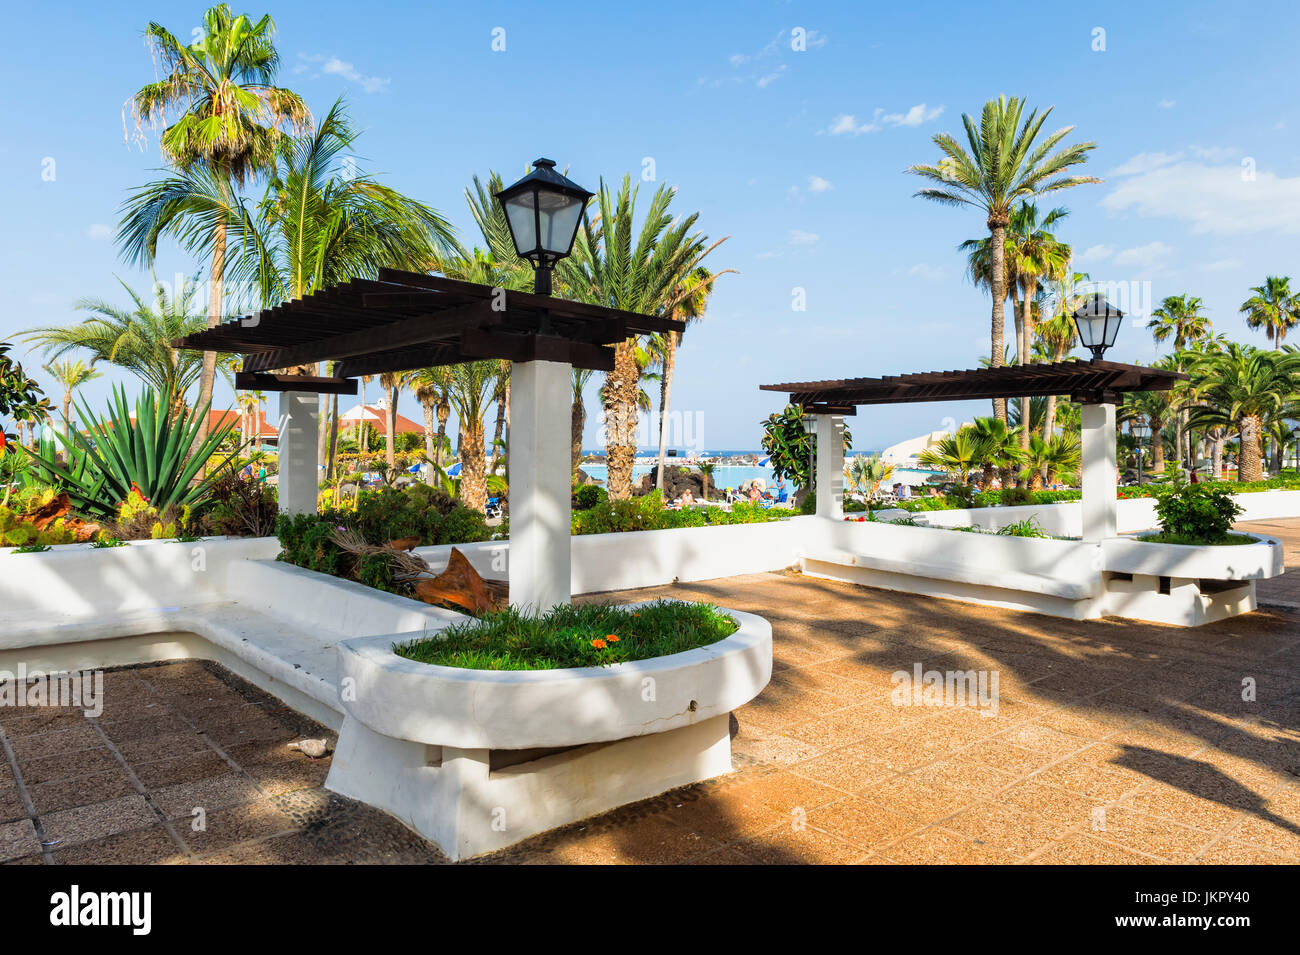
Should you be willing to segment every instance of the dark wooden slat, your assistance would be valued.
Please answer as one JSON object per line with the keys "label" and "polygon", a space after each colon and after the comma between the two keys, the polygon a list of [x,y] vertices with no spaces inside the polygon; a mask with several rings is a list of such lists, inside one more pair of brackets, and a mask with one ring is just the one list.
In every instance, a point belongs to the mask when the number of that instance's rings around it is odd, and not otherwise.
{"label": "dark wooden slat", "polygon": [[432,314],[393,322],[376,329],[366,329],[333,336],[253,356],[247,363],[249,371],[260,371],[278,367],[288,367],[320,361],[350,358],[454,337],[466,328],[499,322],[499,315],[490,311],[481,303],[470,303]]}
{"label": "dark wooden slat", "polygon": [[539,360],[567,363],[579,368],[611,372],[614,367],[614,350],[608,346],[577,342],[558,337],[538,335],[509,335],[477,330],[462,333],[460,345],[462,355],[480,359],[502,359],[518,362]]}
{"label": "dark wooden slat", "polygon": [[338,394],[357,394],[358,388],[356,380],[347,378],[237,372],[235,376],[235,389],[240,390],[255,390],[275,392],[287,392],[291,391],[311,393]]}

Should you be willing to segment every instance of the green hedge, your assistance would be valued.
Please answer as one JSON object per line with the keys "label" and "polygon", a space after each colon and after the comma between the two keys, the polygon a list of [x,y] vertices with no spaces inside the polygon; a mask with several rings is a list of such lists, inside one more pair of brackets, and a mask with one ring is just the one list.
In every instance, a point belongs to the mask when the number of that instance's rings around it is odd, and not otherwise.
{"label": "green hedge", "polygon": [[572,534],[579,535],[769,522],[792,516],[796,512],[787,508],[766,508],[746,503],[734,503],[729,511],[716,507],[672,509],[666,508],[658,490],[642,496],[614,501],[605,501],[572,515]]}

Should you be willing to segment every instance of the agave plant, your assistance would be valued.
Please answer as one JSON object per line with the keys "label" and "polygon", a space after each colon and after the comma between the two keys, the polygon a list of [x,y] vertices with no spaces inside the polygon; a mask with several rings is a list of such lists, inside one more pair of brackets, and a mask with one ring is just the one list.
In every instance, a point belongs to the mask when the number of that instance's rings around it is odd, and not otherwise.
{"label": "agave plant", "polygon": [[91,517],[111,518],[134,487],[161,513],[172,507],[193,506],[208,497],[209,480],[195,480],[195,475],[233,428],[233,421],[211,432],[201,443],[195,440],[208,411],[207,405],[195,410],[172,411],[170,392],[145,389],[131,411],[124,390],[115,387],[106,418],[98,417],[81,401],[78,409],[87,430],[54,435],[63,446],[64,462],[57,459],[51,446],[28,452],[48,483],[68,493],[76,510]]}

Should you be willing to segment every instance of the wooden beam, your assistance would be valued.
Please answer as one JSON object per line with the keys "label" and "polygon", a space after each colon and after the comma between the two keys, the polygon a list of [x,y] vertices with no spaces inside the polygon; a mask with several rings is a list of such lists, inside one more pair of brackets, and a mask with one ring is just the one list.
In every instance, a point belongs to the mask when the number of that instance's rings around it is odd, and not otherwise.
{"label": "wooden beam", "polygon": [[517,362],[544,361],[567,363],[579,368],[611,372],[614,367],[614,349],[608,346],[574,341],[553,336],[533,335],[509,335],[471,329],[460,336],[460,351],[466,358],[485,359],[503,359]]}
{"label": "wooden beam", "polygon": [[280,367],[289,367],[321,361],[344,359],[452,338],[465,329],[485,325],[500,324],[500,316],[482,303],[469,303],[441,311],[394,322],[381,326],[332,336],[255,355],[245,361],[248,371],[262,371]]}
{"label": "wooden beam", "polygon": [[310,393],[339,394],[357,394],[358,388],[356,380],[347,378],[237,372],[235,376],[235,390],[255,390],[277,392],[296,391]]}

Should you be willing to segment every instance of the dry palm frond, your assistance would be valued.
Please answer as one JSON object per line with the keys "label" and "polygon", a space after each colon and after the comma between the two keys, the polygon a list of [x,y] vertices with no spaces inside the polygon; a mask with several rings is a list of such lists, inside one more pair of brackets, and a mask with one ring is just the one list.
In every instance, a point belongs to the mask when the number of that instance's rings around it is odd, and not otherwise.
{"label": "dry palm frond", "polygon": [[387,545],[380,546],[368,544],[356,530],[341,527],[331,534],[332,541],[347,552],[357,556],[382,556],[388,559],[394,567],[397,575],[402,578],[412,578],[430,576],[432,572],[427,562],[412,552],[399,550]]}

